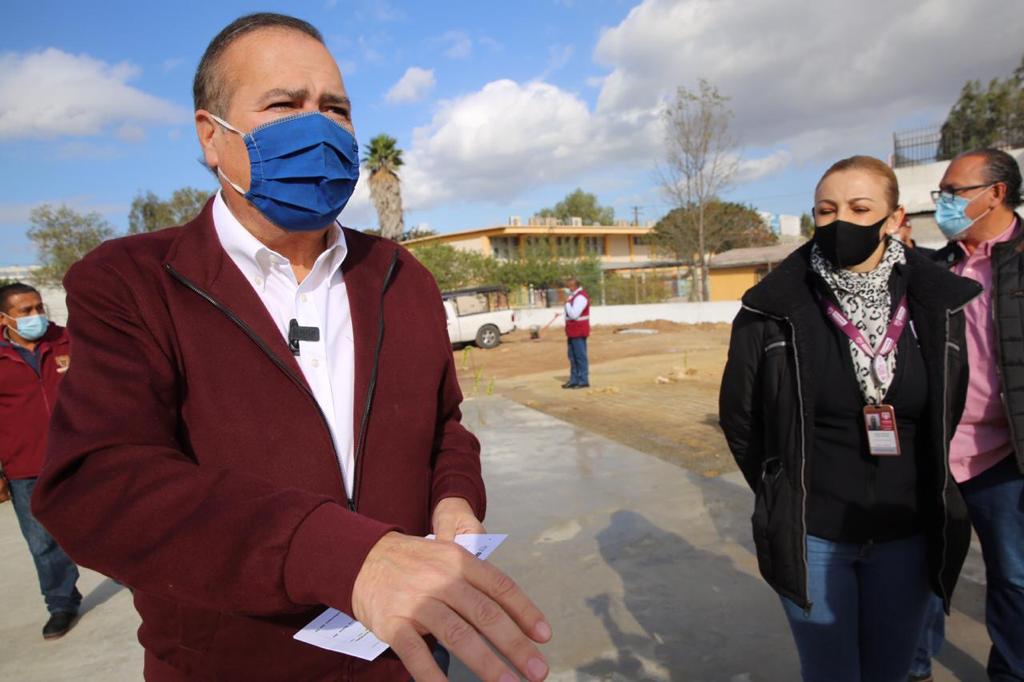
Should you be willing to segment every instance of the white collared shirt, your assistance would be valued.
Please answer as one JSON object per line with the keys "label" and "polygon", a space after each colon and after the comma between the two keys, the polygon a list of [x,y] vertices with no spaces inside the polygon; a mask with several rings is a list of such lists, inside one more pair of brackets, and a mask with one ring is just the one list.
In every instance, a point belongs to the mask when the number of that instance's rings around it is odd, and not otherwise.
{"label": "white collared shirt", "polygon": [[576,320],[580,319],[588,302],[588,298],[584,295],[578,296],[582,291],[582,287],[578,287],[577,289],[573,290],[565,304],[565,314],[567,319],[572,320]]}
{"label": "white collared shirt", "polygon": [[335,224],[328,233],[327,246],[301,284],[296,279],[288,259],[265,246],[236,219],[218,191],[213,206],[214,225],[220,244],[257,293],[287,343],[290,320],[296,319],[299,325],[318,328],[320,341],[300,341],[300,354],[296,359],[310,388],[328,423],[336,450],[347,494],[351,500],[354,484],[354,345],[350,306],[341,266],[348,252],[343,230]]}

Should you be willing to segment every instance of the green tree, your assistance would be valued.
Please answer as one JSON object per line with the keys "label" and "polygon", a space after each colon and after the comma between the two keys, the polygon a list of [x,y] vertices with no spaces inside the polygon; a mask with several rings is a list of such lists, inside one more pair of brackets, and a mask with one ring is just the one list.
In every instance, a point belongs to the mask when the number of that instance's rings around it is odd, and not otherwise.
{"label": "green tree", "polygon": [[33,275],[36,282],[45,285],[59,285],[68,269],[76,262],[101,243],[115,234],[110,224],[97,212],[82,214],[64,205],[55,208],[44,204],[33,209],[30,215],[31,227],[26,234],[35,244],[40,262],[40,269]]}
{"label": "green tree", "polygon": [[164,201],[151,191],[137,194],[132,202],[128,219],[128,234],[135,234],[155,231],[164,228],[183,224],[193,219],[201,210],[213,192],[190,187],[186,187],[174,191],[168,200]]}
{"label": "green tree", "polygon": [[432,244],[413,248],[411,252],[432,274],[441,290],[445,291],[485,284],[494,283],[493,277],[497,264],[493,259],[476,252],[458,249],[448,244]]}
{"label": "green tree", "polygon": [[[657,250],[673,254],[680,261],[691,266],[700,264],[702,241],[705,254],[711,255],[737,248],[771,245],[777,243],[777,237],[765,223],[762,217],[752,207],[732,202],[725,202],[715,198],[704,204],[703,211],[695,204],[673,210],[656,223],[651,239]],[[700,272],[695,268],[690,268],[690,276],[693,281],[691,290],[695,296],[699,296]],[[704,225],[702,240],[700,223],[702,216]]]}
{"label": "green tree", "polygon": [[400,181],[397,169],[403,165],[402,150],[397,147],[397,139],[385,134],[380,134],[373,138],[367,146],[362,162],[363,167],[370,172],[369,182],[371,197],[378,216],[380,233],[384,237],[394,240],[399,240],[405,231]]}
{"label": "green tree", "polygon": [[960,95],[942,126],[938,154],[939,160],[950,159],[965,151],[993,146],[1024,147],[1024,56],[1021,63],[1007,79],[992,79],[986,87],[976,80],[969,81],[964,85]]}
{"label": "green tree", "polygon": [[802,213],[800,217],[800,228],[801,236],[807,239],[812,239],[815,229],[815,224],[812,216],[807,213]]}
{"label": "green tree", "polygon": [[584,225],[610,225],[614,223],[615,216],[613,207],[607,206],[600,206],[596,195],[584,191],[579,187],[551,208],[545,208],[537,212],[537,217],[544,218],[553,217],[567,224],[572,217],[580,217]]}

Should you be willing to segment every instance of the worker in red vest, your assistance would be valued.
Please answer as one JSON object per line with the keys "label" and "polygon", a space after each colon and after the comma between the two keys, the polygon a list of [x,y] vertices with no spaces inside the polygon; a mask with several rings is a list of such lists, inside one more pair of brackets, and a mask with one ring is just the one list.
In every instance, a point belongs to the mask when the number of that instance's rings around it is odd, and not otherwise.
{"label": "worker in red vest", "polygon": [[562,385],[562,388],[573,389],[589,387],[589,371],[587,351],[587,338],[590,333],[589,317],[590,313],[590,298],[575,277],[571,277],[566,280],[566,286],[569,290],[569,296],[565,304],[565,313],[568,356],[571,370],[569,381]]}

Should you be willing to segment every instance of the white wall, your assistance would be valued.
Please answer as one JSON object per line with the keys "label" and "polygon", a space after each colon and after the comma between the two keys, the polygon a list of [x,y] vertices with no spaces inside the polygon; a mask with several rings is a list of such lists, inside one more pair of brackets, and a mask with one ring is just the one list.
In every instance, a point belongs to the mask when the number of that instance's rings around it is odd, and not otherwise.
{"label": "white wall", "polygon": [[41,287],[34,282],[32,277],[35,266],[12,266],[8,267],[0,267],[0,280],[9,279],[23,282],[37,288],[47,308],[50,319],[59,325],[66,325],[68,316],[66,304],[66,294],[62,287]]}
{"label": "white wall", "polygon": [[[623,325],[656,320],[693,324],[700,323],[731,323],[741,307],[739,301],[701,303],[673,303],[603,306],[591,306],[591,325]],[[561,315],[551,324],[550,328],[564,327],[563,307],[562,308],[516,309],[516,324],[518,329],[529,329],[531,325],[546,326],[557,312]]]}

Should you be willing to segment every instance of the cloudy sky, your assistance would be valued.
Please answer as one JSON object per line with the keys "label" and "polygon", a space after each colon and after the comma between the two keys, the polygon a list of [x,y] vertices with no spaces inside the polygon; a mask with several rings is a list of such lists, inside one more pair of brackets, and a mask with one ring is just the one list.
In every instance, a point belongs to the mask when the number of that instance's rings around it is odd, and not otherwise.
{"label": "cloudy sky", "polygon": [[[1021,61],[1024,17],[1010,0],[905,0],[527,0],[503,3],[360,0],[269,0],[257,8],[293,13],[319,26],[342,70],[352,99],[357,135],[364,143],[381,131],[396,136],[408,162],[402,175],[408,225],[425,224],[442,232],[503,223],[513,214],[525,218],[581,185],[624,218],[658,219],[668,209],[655,180],[663,138],[659,112],[678,86],[694,88],[699,78],[709,79],[732,101],[735,134],[742,143],[742,174],[728,197],[774,213],[800,213],[810,206],[814,182],[832,160],[858,152],[889,158],[893,131],[940,124],[966,79],[1004,77]],[[230,20],[257,7],[245,2],[36,1],[7,8],[0,36],[0,265],[33,263],[36,257],[25,235],[31,207],[48,202],[101,213],[120,231],[127,226],[127,209],[136,193],[149,190],[165,196],[182,186],[213,187],[212,177],[200,167],[191,116],[191,78],[206,43]],[[341,220],[355,227],[375,227],[376,220],[363,182]]]}

